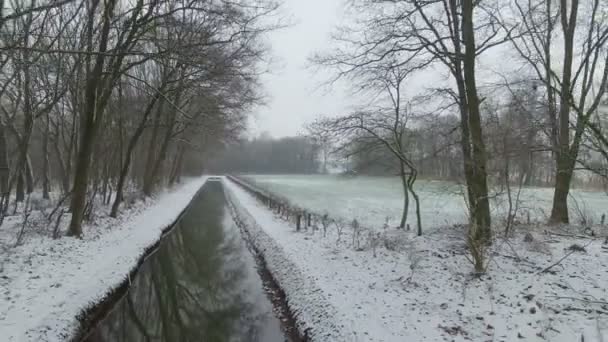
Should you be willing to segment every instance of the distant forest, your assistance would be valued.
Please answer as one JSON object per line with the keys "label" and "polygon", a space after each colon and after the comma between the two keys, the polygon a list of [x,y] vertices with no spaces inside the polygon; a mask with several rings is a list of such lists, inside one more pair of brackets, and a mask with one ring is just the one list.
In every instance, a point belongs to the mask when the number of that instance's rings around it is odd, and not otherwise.
{"label": "distant forest", "polygon": [[[273,138],[267,134],[263,134],[258,137],[227,145],[208,165],[208,169],[213,172],[255,173],[264,174],[304,174],[336,172],[343,172],[351,174],[385,176],[399,176],[399,163],[385,147],[360,135],[353,139],[339,143],[321,143],[322,139],[314,136],[304,136]],[[550,151],[540,148],[543,144],[541,126],[526,124],[530,122],[541,122],[530,117],[534,111],[514,110],[501,115],[488,115],[486,121],[488,148],[490,155],[488,162],[489,177],[494,182],[503,183],[505,165],[509,165],[509,181],[520,180],[525,186],[550,186],[554,180],[555,175],[551,167],[552,157]],[[459,150],[458,117],[451,115],[438,115],[418,120],[416,126],[405,130],[402,137],[407,154],[418,168],[419,176],[430,179],[454,180],[458,181],[464,179],[461,150]],[[573,180],[576,185],[597,186],[603,185],[602,178],[587,172],[578,171]],[[584,148],[580,154],[591,166],[595,159],[592,152]],[[510,150],[509,146],[517,147]]]}
{"label": "distant forest", "polygon": [[289,137],[274,139],[264,134],[259,137],[226,146],[223,152],[211,162],[209,169],[215,172],[260,173],[316,173],[320,171],[319,152],[319,146],[309,139],[305,137]]}

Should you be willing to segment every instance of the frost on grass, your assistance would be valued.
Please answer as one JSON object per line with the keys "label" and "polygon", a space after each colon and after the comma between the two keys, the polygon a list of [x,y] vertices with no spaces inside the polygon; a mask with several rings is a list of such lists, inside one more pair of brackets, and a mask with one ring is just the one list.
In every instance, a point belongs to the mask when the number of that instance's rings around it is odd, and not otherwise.
{"label": "frost on grass", "polygon": [[[249,175],[242,177],[264,191],[269,191],[288,200],[295,205],[318,212],[327,212],[334,218],[339,218],[349,222],[356,218],[362,226],[381,227],[386,217],[399,218],[403,207],[402,192],[398,177],[378,177],[360,176],[352,178],[335,175]],[[466,207],[461,186],[451,182],[428,180],[421,180],[416,183],[420,198],[423,230],[467,222]],[[608,196],[603,192],[596,192],[573,189],[570,201],[570,215],[574,223],[582,225],[591,225],[600,223],[604,214],[608,215]],[[517,221],[525,223],[529,220],[545,222],[551,209],[553,190],[548,188],[526,187],[522,191],[518,205],[519,209]],[[497,189],[491,196],[492,214],[497,218],[504,218],[508,209],[506,194]],[[411,205],[408,222],[412,223],[415,216],[414,209]]]}
{"label": "frost on grass", "polygon": [[[387,227],[384,218],[390,214],[390,205],[374,204],[378,211],[370,214],[372,218],[360,218],[370,211],[363,205],[358,210],[357,221],[366,222],[372,233],[361,234],[350,225],[327,225],[326,232],[319,234],[313,230],[296,232],[294,224],[279,218],[237,184],[226,182],[234,201],[241,210],[249,214],[250,226],[254,226],[264,253],[281,253],[277,260],[267,260],[271,272],[293,272],[308,280],[306,284],[281,283],[289,298],[301,298],[302,291],[312,288],[324,307],[331,307],[333,319],[314,321],[314,314],[305,314],[306,308],[318,306],[313,303],[299,306],[298,301],[292,302],[302,313],[298,318],[308,325],[325,331],[337,327],[340,336],[350,336],[350,341],[552,341],[608,341],[608,245],[605,241],[608,230],[604,227],[595,226],[593,236],[583,227],[563,227],[551,228],[536,224],[516,226],[506,239],[500,233],[487,251],[487,270],[483,276],[473,276],[465,240],[465,227],[461,225],[444,225],[419,238],[410,232]],[[337,208],[346,201],[331,203],[340,194],[324,195],[325,188],[317,198],[316,208]],[[293,200],[298,196],[312,197],[313,189],[309,185],[303,196],[292,189],[280,194]],[[315,335],[314,341],[332,341]],[[296,203],[306,208],[305,200]],[[323,221],[315,223],[323,228]]]}
{"label": "frost on grass", "polygon": [[27,237],[22,244],[16,245],[15,237],[20,226],[19,216],[10,217],[0,229],[0,295],[0,339],[7,342],[28,341],[63,341],[69,339],[78,327],[77,317],[81,311],[90,305],[98,302],[123,281],[145,250],[159,239],[163,230],[172,224],[203,184],[205,178],[189,180],[185,184],[145,202],[136,200],[118,219],[112,219],[101,209],[92,224],[85,226],[82,240],[65,236],[55,240],[49,232],[46,224],[28,226]]}

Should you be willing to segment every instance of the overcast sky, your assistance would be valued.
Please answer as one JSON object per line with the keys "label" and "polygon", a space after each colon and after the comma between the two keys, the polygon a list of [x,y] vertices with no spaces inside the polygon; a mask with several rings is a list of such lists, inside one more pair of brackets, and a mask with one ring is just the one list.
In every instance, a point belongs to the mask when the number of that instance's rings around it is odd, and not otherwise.
{"label": "overcast sky", "polygon": [[[332,88],[322,87],[322,83],[328,79],[327,71],[315,74],[307,59],[317,52],[327,51],[333,46],[330,37],[336,26],[345,20],[345,0],[283,0],[282,13],[292,24],[288,27],[272,32],[267,37],[272,50],[273,62],[270,74],[263,75],[262,80],[265,92],[268,96],[267,106],[257,107],[250,122],[250,136],[256,136],[266,131],[273,137],[292,136],[302,132],[302,126],[320,115],[333,116],[346,113],[357,104],[367,103],[360,95],[351,97],[348,85],[343,83]],[[514,62],[515,53],[508,44],[485,52],[478,62],[477,77],[480,86],[500,80],[497,75],[507,75],[516,68]],[[425,89],[449,85],[451,81],[445,68],[432,67],[410,76],[407,86],[402,90],[404,98],[422,94]]]}
{"label": "overcast sky", "polygon": [[295,135],[302,131],[302,125],[310,121],[320,114],[335,115],[348,109],[350,101],[345,91],[335,88],[329,93],[326,88],[317,89],[324,79],[321,75],[315,75],[306,60],[314,53],[330,47],[330,35],[334,27],[342,19],[343,0],[284,0],[282,10],[292,23],[289,27],[270,33],[269,38],[274,60],[272,73],[262,77],[268,99],[267,106],[259,107],[255,112],[250,124],[252,133],[256,135],[266,131],[275,137]]}

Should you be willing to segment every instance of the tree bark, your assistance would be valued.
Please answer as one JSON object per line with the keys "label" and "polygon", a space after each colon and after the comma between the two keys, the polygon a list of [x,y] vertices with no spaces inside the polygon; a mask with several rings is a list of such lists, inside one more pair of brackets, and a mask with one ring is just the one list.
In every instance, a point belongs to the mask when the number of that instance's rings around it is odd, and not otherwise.
{"label": "tree bark", "polygon": [[[33,98],[31,86],[30,57],[30,52],[26,48],[22,53],[22,57],[23,88],[23,132],[20,136],[13,127],[14,132],[19,144],[19,154],[16,165],[16,171],[19,175],[17,188],[22,192],[18,194],[18,201],[22,201],[24,186],[23,182],[26,182],[27,193],[33,192],[33,177],[30,163],[28,155],[28,149],[33,128],[34,122],[32,103]],[[24,33],[25,45],[28,46],[29,33],[33,15],[29,14],[24,29]]]}
{"label": "tree bark", "polygon": [[172,168],[171,177],[170,175],[169,185],[172,185],[176,183],[179,183],[181,172],[182,174],[183,157],[185,152],[185,148],[182,143],[180,143],[177,149],[176,156],[175,156]]}
{"label": "tree bark", "polygon": [[43,137],[42,152],[43,164],[42,175],[43,199],[49,199],[50,197],[49,162],[49,156],[48,158],[49,151],[48,147],[49,143],[49,135],[50,127],[49,118],[47,114],[46,119],[45,128]]}
{"label": "tree bark", "polygon": [[70,189],[70,180],[59,146],[58,141],[53,141],[53,147],[57,160],[58,171],[60,174],[62,190],[64,194],[68,193]]}
{"label": "tree bark", "polygon": [[0,122],[0,224],[3,222],[5,202],[8,202],[9,194],[9,171],[7,146],[7,142],[5,132],[5,127]]}
{"label": "tree bark", "polygon": [[[82,129],[80,148],[78,152],[75,171],[74,175],[71,206],[72,216],[68,233],[69,236],[80,236],[82,233],[82,221],[84,217],[84,213],[90,168],[90,157],[92,153],[94,145],[94,133],[95,135],[94,122],[88,119],[86,125]],[[89,110],[94,111],[94,109]]]}
{"label": "tree bark", "polygon": [[156,157],[156,142],[158,138],[158,133],[160,128],[162,115],[165,101],[162,98],[156,111],[152,131],[149,142],[149,147],[147,156],[145,166],[142,191],[147,195],[151,194],[152,190],[152,175],[154,164]]}
{"label": "tree bark", "polygon": [[[76,167],[74,174],[71,203],[71,207],[72,215],[67,236],[75,236],[80,237],[82,233],[82,224],[86,202],[86,197],[89,178],[91,155],[94,149],[94,144],[97,127],[103,115],[104,105],[101,100],[100,87],[104,84],[103,69],[105,62],[105,56],[103,53],[107,48],[110,28],[116,0],[111,0],[105,6],[103,18],[104,19],[101,37],[99,44],[99,52],[102,53],[96,55],[94,67],[87,75],[87,83],[85,89],[85,101],[81,115],[81,121],[80,148],[77,154]],[[88,42],[90,51],[92,49],[93,43],[92,39],[95,14],[100,1],[95,1],[89,13]]]}
{"label": "tree bark", "polygon": [[[460,121],[461,137],[460,141],[463,158],[463,167],[466,186],[469,213],[471,224],[477,224],[476,219],[477,197],[474,186],[475,178],[474,162],[472,153],[468,98],[467,97],[466,86],[463,74],[463,59],[459,58],[455,58],[452,73],[456,82],[458,93],[458,103],[460,115]],[[453,41],[456,53],[458,56],[462,55],[461,36],[462,25],[459,21],[458,10],[458,6],[456,0],[450,0],[450,10],[452,18]]]}
{"label": "tree bark", "polygon": [[[8,160],[8,156],[6,138],[4,127],[0,122],[0,193],[3,197],[8,197],[8,181],[9,175]],[[0,211],[2,206],[0,201]]]}
{"label": "tree bark", "polygon": [[404,200],[402,216],[399,228],[405,228],[407,221],[409,209],[409,192],[406,174],[405,173],[405,168],[402,161],[400,161],[400,172],[404,197]]}
{"label": "tree bark", "polygon": [[475,34],[473,24],[473,0],[463,0],[462,7],[462,16],[463,20],[462,25],[463,40],[465,47],[465,51],[463,63],[464,78],[466,89],[467,106],[469,111],[469,119],[472,149],[473,171],[474,172],[471,185],[476,205],[473,209],[473,216],[476,227],[474,239],[489,243],[491,238],[491,221],[488,194],[486,165],[487,161],[485,144],[483,140],[479,102],[476,85],[475,72],[476,55]]}
{"label": "tree bark", "polygon": [[570,129],[569,125],[571,102],[572,73],[574,37],[578,8],[578,0],[571,0],[570,16],[568,13],[568,1],[561,0],[561,21],[564,38],[564,56],[562,70],[562,81],[560,98],[558,144],[555,184],[552,210],[549,223],[554,224],[565,223],[569,223],[568,204],[567,202],[573,173],[574,162],[571,160],[576,157],[571,155],[570,144]]}
{"label": "tree bark", "polygon": [[552,69],[551,52],[553,31],[554,27],[552,17],[552,1],[546,1],[546,5],[545,9],[547,24],[547,30],[545,38],[544,51],[545,58],[544,63],[544,76],[546,80],[545,85],[547,89],[547,110],[550,126],[550,145],[552,148],[551,154],[555,163],[557,163],[558,135],[557,116],[557,112],[555,100],[555,91],[552,85]]}
{"label": "tree bark", "polygon": [[27,194],[31,194],[34,190],[34,179],[33,170],[30,157],[28,153],[26,156],[25,170],[26,190]]}
{"label": "tree bark", "polygon": [[24,179],[23,172],[18,172],[16,175],[17,179],[16,190],[16,202],[23,202],[25,199],[25,183]]}
{"label": "tree bark", "polygon": [[411,193],[414,200],[416,211],[417,231],[417,235],[420,236],[422,235],[422,222],[420,208],[420,201],[419,197],[417,193],[414,189],[414,183],[417,177],[417,171],[415,170],[411,170],[411,174],[409,178],[408,179],[407,184],[408,188]]}

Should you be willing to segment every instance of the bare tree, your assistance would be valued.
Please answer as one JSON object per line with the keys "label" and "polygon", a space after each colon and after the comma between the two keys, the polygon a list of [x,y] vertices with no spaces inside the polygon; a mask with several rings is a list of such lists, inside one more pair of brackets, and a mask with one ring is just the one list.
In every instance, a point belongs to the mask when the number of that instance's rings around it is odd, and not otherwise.
{"label": "bare tree", "polygon": [[[568,197],[580,149],[584,141],[586,129],[600,103],[608,78],[608,57],[604,56],[604,50],[608,40],[608,26],[605,19],[606,5],[604,1],[596,0],[587,2],[559,0],[560,1],[514,1],[513,12],[517,14],[513,20],[502,19],[502,26],[511,38],[512,45],[546,88],[547,111],[551,125],[550,135],[556,168],[554,197],[550,220],[551,223],[569,223]],[[561,48],[561,70],[555,70],[555,51]],[[561,27],[558,44],[554,44],[556,37],[556,27]]]}
{"label": "bare tree", "polygon": [[[1,210],[4,215],[14,189],[19,200],[36,185],[42,185],[43,197],[49,197],[53,184],[60,183],[63,195],[58,207],[69,198],[72,215],[68,235],[82,235],[83,220],[93,218],[96,206],[113,202],[112,216],[116,216],[125,191],[137,192],[132,182],[147,178],[144,191],[149,195],[157,186],[178,181],[182,173],[198,173],[205,166],[183,161],[199,151],[207,150],[242,132],[248,110],[261,101],[258,81],[266,49],[258,38],[278,26],[267,20],[279,6],[272,0],[257,0],[247,3],[227,1],[181,0],[175,1],[163,0],[122,2],[117,0],[26,1],[14,0],[8,7],[0,6],[0,188],[2,193]],[[151,156],[151,167],[145,168],[146,156]],[[143,177],[144,170],[150,171],[150,177]]]}
{"label": "bare tree", "polygon": [[347,77],[361,68],[389,59],[394,59],[402,65],[426,67],[441,65],[448,70],[455,86],[438,89],[437,93],[447,95],[458,107],[460,115],[460,141],[470,212],[472,241],[489,244],[491,236],[491,221],[488,195],[487,174],[487,155],[483,134],[476,71],[477,60],[486,51],[506,41],[508,36],[497,25],[496,13],[500,10],[500,2],[481,2],[470,0],[433,0],[429,1],[406,0],[402,1],[353,1],[358,13],[362,13],[355,26],[341,31],[336,38],[339,48],[327,54],[316,57],[314,62],[337,70],[336,78]]}
{"label": "bare tree", "polygon": [[376,94],[373,98],[377,98],[380,103],[373,104],[371,109],[358,111],[352,114],[332,119],[322,119],[310,125],[309,130],[312,136],[320,137],[316,140],[331,140],[341,142],[338,146],[337,151],[345,151],[347,155],[353,155],[369,149],[378,148],[385,149],[396,159],[398,166],[398,173],[401,180],[404,198],[404,202],[400,228],[405,228],[408,216],[410,193],[414,199],[418,234],[422,234],[422,225],[420,213],[420,202],[414,186],[418,173],[411,151],[409,131],[413,114],[410,103],[404,103],[403,86],[408,76],[419,68],[417,67],[411,69],[403,67],[395,60],[388,60],[371,66],[360,68],[357,72],[357,76],[367,89]]}

